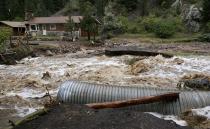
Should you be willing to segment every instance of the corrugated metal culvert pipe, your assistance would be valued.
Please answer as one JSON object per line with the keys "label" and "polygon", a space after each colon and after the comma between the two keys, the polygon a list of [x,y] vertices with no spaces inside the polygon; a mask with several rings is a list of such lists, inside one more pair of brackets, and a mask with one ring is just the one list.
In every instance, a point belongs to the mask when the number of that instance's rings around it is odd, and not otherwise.
{"label": "corrugated metal culvert pipe", "polygon": [[[61,86],[58,93],[58,100],[61,102],[75,104],[87,104],[91,103],[110,102],[120,100],[124,100],[142,97],[155,95],[159,95],[164,93],[173,92],[178,92],[178,90],[174,89],[163,89],[159,88],[141,87],[127,87],[104,85],[92,84],[83,82],[75,81],[65,81]],[[136,110],[144,112],[155,112],[165,114],[174,114],[176,115],[188,110],[192,108],[201,108],[210,105],[210,92],[199,91],[182,91],[181,90],[179,99],[175,101],[171,102],[161,102],[149,104],[145,104],[134,106],[129,107],[129,109]]]}

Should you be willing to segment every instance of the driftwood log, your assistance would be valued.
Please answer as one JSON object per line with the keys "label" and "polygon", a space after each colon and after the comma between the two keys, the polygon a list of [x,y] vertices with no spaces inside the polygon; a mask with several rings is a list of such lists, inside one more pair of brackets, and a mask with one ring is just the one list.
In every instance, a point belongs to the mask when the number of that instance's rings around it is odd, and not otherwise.
{"label": "driftwood log", "polygon": [[109,102],[99,103],[85,104],[89,107],[94,109],[98,109],[113,108],[119,108],[131,106],[142,104],[148,104],[157,102],[166,101],[173,101],[178,99],[179,97],[179,93],[166,93],[168,94],[164,94],[155,96],[141,97],[143,98],[134,99],[119,101]]}
{"label": "driftwood log", "polygon": [[114,56],[129,55],[144,56],[154,56],[161,55],[166,58],[170,58],[174,56],[166,53],[155,52],[157,51],[145,50],[144,48],[132,47],[118,47],[116,48],[109,48],[105,50],[105,55],[110,56]]}

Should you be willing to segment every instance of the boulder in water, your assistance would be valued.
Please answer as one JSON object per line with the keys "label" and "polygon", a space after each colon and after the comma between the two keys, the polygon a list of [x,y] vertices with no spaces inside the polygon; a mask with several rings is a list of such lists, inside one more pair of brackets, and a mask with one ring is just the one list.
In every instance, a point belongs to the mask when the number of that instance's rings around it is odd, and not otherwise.
{"label": "boulder in water", "polygon": [[53,56],[53,53],[49,50],[46,51],[46,56]]}
{"label": "boulder in water", "polygon": [[184,62],[185,61],[179,58],[175,58],[172,62],[173,63],[179,65],[183,64]]}
{"label": "boulder in water", "polygon": [[45,74],[44,72],[42,78],[43,80],[47,80],[51,79],[51,76],[49,72],[47,71]]}
{"label": "boulder in water", "polygon": [[210,90],[210,76],[209,76],[202,74],[196,74],[192,75],[188,75],[183,77],[179,82],[177,86],[179,87],[177,88],[187,88],[191,89],[204,90]]}

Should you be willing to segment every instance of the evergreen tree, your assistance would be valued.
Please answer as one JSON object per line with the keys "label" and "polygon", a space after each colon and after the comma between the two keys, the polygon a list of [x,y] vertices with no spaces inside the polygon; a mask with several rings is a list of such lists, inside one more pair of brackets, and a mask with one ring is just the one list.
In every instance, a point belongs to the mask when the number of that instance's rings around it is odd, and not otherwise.
{"label": "evergreen tree", "polygon": [[210,22],[210,0],[203,0],[203,5],[202,18],[203,23],[206,24],[208,22]]}
{"label": "evergreen tree", "polygon": [[90,40],[91,36],[91,33],[95,34],[94,35],[94,41],[95,39],[96,25],[95,26],[96,22],[94,18],[93,19],[93,14],[94,14],[96,9],[95,8],[90,2],[85,2],[84,4],[83,2],[83,6],[82,4],[80,9],[82,10],[84,17],[82,21],[81,20],[81,25],[83,29],[87,32],[88,36],[88,40]]}
{"label": "evergreen tree", "polygon": [[[43,2],[43,0],[37,0],[39,1],[36,7],[36,11],[33,13],[37,16],[48,16],[50,14],[49,10],[47,10]],[[43,11],[44,10],[46,11]]]}
{"label": "evergreen tree", "polygon": [[6,0],[0,0],[0,20],[6,20],[7,11],[6,6]]}
{"label": "evergreen tree", "polygon": [[138,4],[137,0],[116,0],[117,3],[123,5],[125,8],[126,6],[127,11],[134,11],[137,7],[137,2]]}
{"label": "evergreen tree", "polygon": [[143,16],[148,15],[148,0],[138,0],[138,8],[142,9],[140,11],[140,15]]}
{"label": "evergreen tree", "polygon": [[108,0],[94,0],[96,1],[95,4],[97,11],[97,16],[101,18],[103,17],[105,12],[105,8],[108,2]]}

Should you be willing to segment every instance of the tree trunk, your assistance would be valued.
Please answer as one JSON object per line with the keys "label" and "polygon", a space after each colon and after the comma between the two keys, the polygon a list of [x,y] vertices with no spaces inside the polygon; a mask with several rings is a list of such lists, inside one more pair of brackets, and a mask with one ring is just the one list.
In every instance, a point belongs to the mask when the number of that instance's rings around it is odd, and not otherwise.
{"label": "tree trunk", "polygon": [[96,33],[94,31],[94,42],[96,39]]}
{"label": "tree trunk", "polygon": [[137,105],[142,104],[148,104],[156,102],[167,101],[174,101],[178,99],[179,97],[179,93],[168,93],[166,94],[154,96],[149,96],[136,99],[125,100],[119,101],[110,102],[100,103],[86,104],[88,107],[96,109],[114,108],[120,108],[124,107]]}
{"label": "tree trunk", "polygon": [[90,31],[88,31],[88,38],[89,42],[91,37],[90,36]]}

